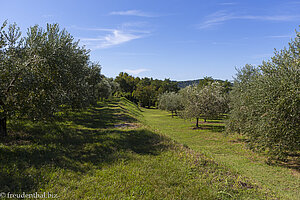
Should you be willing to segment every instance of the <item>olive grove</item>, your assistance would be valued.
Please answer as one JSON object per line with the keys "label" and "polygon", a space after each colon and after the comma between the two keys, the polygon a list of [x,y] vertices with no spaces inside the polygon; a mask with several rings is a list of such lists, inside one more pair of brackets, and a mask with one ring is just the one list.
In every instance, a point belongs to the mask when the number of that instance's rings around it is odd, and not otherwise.
{"label": "olive grove", "polygon": [[8,119],[29,119],[34,121],[45,120],[49,120],[56,113],[64,108],[72,108],[70,109],[82,108],[95,103],[99,97],[99,83],[101,83],[102,78],[100,74],[101,68],[99,64],[91,63],[89,57],[89,51],[84,48],[79,46],[79,41],[74,41],[74,38],[65,30],[60,30],[58,24],[47,24],[46,30],[37,25],[29,28],[26,36],[22,37],[20,30],[15,23],[8,25],[6,20],[1,27],[0,32],[0,135],[5,136],[7,132],[6,124]]}
{"label": "olive grove", "polygon": [[247,65],[239,70],[234,81],[233,91],[230,94],[230,109],[229,118],[227,124],[227,132],[237,132],[246,136],[252,149],[263,150],[278,158],[285,158],[289,152],[295,152],[300,150],[300,58],[300,34],[298,31],[296,38],[289,43],[289,47],[279,51],[275,51],[275,55],[268,61],[257,67]]}

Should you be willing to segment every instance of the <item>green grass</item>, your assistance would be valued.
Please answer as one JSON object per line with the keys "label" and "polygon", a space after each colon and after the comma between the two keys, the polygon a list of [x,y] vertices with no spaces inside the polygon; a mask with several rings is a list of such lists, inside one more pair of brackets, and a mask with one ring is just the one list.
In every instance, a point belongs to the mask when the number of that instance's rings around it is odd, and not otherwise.
{"label": "green grass", "polygon": [[277,198],[286,199],[300,199],[300,175],[298,166],[287,168],[287,167],[271,165],[271,166],[266,164],[266,157],[257,153],[252,152],[246,148],[242,137],[233,135],[225,136],[222,132],[224,129],[224,125],[221,120],[210,121],[210,123],[202,124],[200,129],[193,129],[195,122],[178,118],[171,118],[170,114],[164,111],[152,109],[145,109],[143,113],[145,118],[145,121],[152,130],[155,130],[189,147],[195,151],[205,155],[211,158],[217,162],[242,175],[249,178],[252,182],[257,184],[261,189],[270,193],[275,193]]}
{"label": "green grass", "polygon": [[151,118],[156,111],[159,118],[164,119],[161,111],[153,110],[142,112],[133,104],[125,99],[115,99],[110,101],[100,102],[97,106],[81,111],[63,114],[60,121],[49,123],[14,122],[9,124],[10,129],[9,137],[1,139],[0,148],[0,192],[21,193],[47,192],[58,195],[60,199],[272,199],[272,194],[267,191],[263,191],[250,180],[227,167],[172,140],[155,132],[143,125],[145,119],[143,113],[152,122]]}

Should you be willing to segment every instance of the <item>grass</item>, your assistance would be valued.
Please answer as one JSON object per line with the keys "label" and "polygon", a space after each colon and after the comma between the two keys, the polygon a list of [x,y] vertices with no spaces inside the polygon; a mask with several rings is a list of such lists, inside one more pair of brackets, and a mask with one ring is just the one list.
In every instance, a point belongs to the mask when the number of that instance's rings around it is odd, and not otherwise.
{"label": "grass", "polygon": [[272,165],[272,166],[266,164],[266,157],[260,154],[252,152],[245,147],[244,139],[242,137],[233,135],[225,136],[222,132],[224,128],[224,125],[221,120],[215,120],[205,124],[200,124],[201,129],[193,129],[194,123],[188,120],[184,120],[179,118],[171,118],[170,114],[164,111],[152,109],[145,109],[143,113],[145,118],[145,121],[151,129],[164,134],[165,136],[169,137],[199,153],[203,154],[208,157],[236,172],[237,173],[249,178],[251,182],[256,184],[260,189],[268,193],[275,194],[275,197],[281,199],[300,199],[300,180],[299,165],[289,168],[281,166]]}
{"label": "grass", "polygon": [[272,195],[263,191],[246,178],[238,174],[224,166],[180,144],[145,127],[141,122],[144,118],[142,112],[133,104],[125,99],[116,99],[100,103],[96,106],[85,110],[63,114],[60,121],[49,123],[34,123],[23,121],[8,124],[10,128],[9,137],[1,139],[0,148],[0,192],[20,194],[24,192],[28,194],[37,192],[41,193],[45,192],[58,195],[60,199],[267,199],[271,199]]}

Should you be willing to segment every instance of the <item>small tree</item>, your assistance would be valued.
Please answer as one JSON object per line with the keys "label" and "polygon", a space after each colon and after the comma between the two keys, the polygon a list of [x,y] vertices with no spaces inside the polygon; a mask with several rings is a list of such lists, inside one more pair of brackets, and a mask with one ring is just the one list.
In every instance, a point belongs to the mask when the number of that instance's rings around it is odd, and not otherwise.
{"label": "small tree", "polygon": [[189,86],[181,90],[180,92],[183,98],[184,109],[181,113],[181,116],[185,118],[196,118],[196,127],[199,127],[199,118],[204,118],[205,123],[207,119],[211,119],[217,117],[227,111],[227,99],[225,95],[222,91],[222,87],[220,83],[214,82],[209,84],[205,86]]}
{"label": "small tree", "polygon": [[98,92],[98,98],[102,99],[103,101],[104,97],[106,99],[110,97],[112,93],[112,88],[108,79],[104,77],[100,83],[99,82],[97,86]]}
{"label": "small tree", "polygon": [[182,105],[182,97],[180,94],[173,92],[168,92],[161,94],[159,97],[158,104],[158,108],[164,110],[170,111],[172,113],[172,117],[173,119],[173,114],[180,110],[182,110],[183,106]]}

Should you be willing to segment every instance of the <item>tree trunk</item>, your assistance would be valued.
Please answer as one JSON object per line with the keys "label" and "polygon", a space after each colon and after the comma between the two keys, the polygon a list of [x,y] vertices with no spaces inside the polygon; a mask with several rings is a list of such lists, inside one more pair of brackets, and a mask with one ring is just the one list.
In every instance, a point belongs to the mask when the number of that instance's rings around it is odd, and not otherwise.
{"label": "tree trunk", "polygon": [[0,136],[5,136],[3,137],[7,136],[7,120],[5,116],[4,118],[0,119]]}
{"label": "tree trunk", "polygon": [[199,125],[199,118],[196,118],[196,126],[198,129]]}
{"label": "tree trunk", "polygon": [[172,112],[172,119],[173,117],[173,110]]}
{"label": "tree trunk", "polygon": [[206,118],[204,118],[204,122],[206,122]]}

